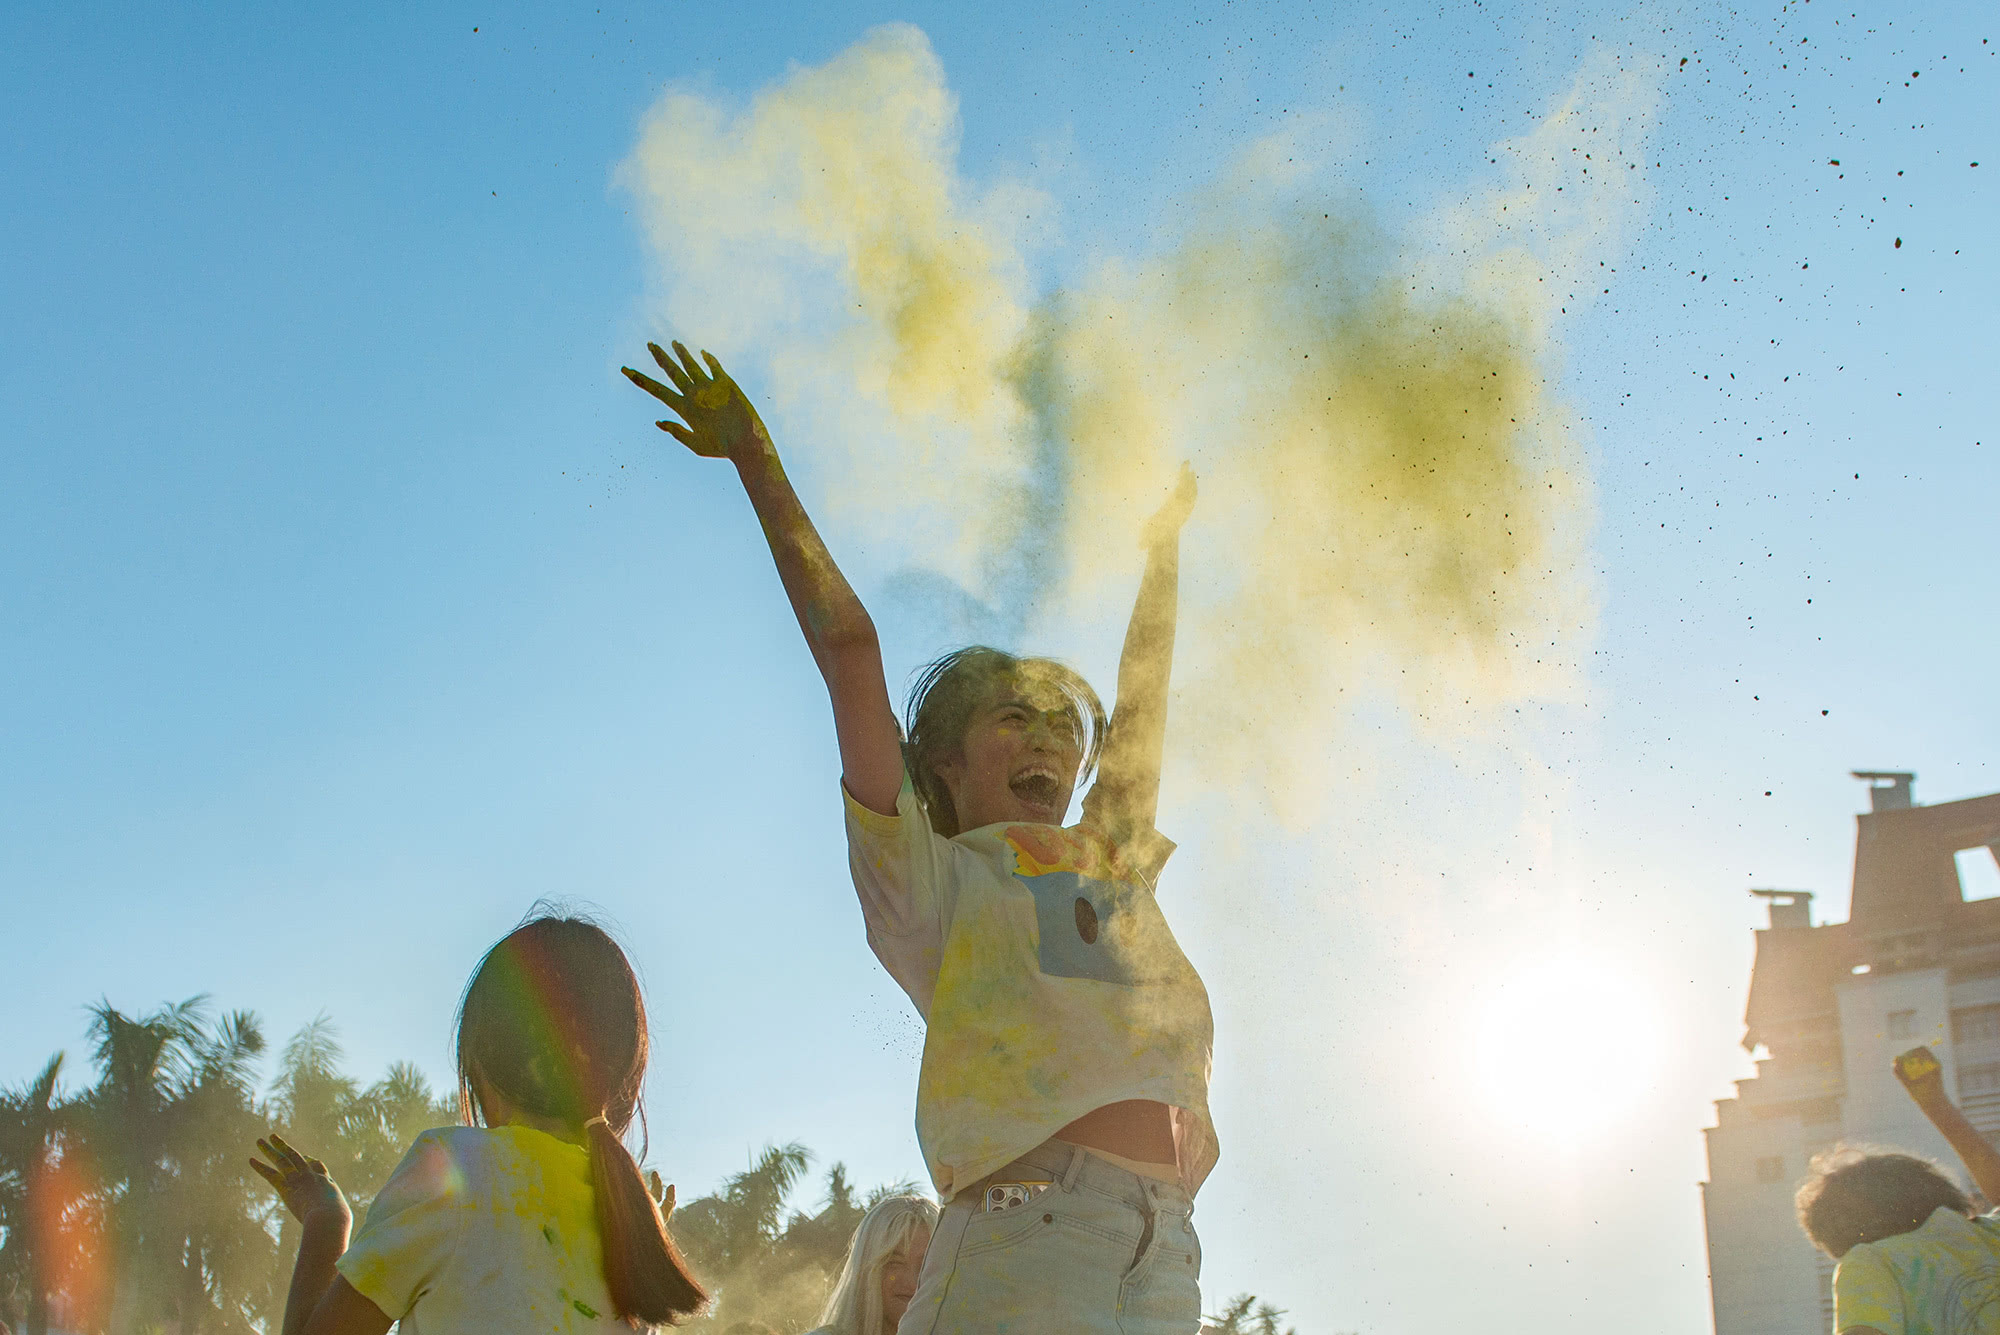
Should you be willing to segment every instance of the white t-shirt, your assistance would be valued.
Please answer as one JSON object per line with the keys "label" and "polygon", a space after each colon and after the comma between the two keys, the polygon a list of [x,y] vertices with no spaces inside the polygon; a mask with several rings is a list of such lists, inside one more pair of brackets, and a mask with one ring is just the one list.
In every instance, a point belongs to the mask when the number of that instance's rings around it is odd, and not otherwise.
{"label": "white t-shirt", "polygon": [[1153,879],[1173,845],[1150,829],[1117,844],[1094,823],[1090,801],[1078,827],[999,823],[947,839],[935,833],[906,778],[894,816],[882,816],[846,797],[850,864],[873,951],[926,1018],[927,1032],[918,1090],[917,1131],[931,1176],[944,1199],[1043,1143],[1074,1119],[1113,1102],[1146,1098],[1172,1107],[1178,1166],[1191,1192],[1204,1180],[1218,1155],[1207,1103],[1213,1029],[1207,994],[1154,901]]}
{"label": "white t-shirt", "polygon": [[494,1335],[499,1332],[631,1331],[615,1314],[606,1285],[587,1150],[529,1127],[439,1128],[421,1134],[373,1202],[338,1266],[341,1275],[409,1335]]}

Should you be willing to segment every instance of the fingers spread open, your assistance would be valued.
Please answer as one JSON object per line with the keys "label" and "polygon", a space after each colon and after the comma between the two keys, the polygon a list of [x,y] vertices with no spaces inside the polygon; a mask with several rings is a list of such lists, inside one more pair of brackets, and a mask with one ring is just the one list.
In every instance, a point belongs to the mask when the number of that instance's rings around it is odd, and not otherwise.
{"label": "fingers spread open", "polygon": [[719,382],[732,383],[728,375],[715,356],[704,349],[700,355],[709,368],[713,378]]}
{"label": "fingers spread open", "polygon": [[656,344],[648,343],[648,350],[658,364],[681,391],[685,393],[692,393],[692,385],[688,380],[685,372],[666,351]]}
{"label": "fingers spread open", "polygon": [[673,345],[675,351],[678,355],[691,383],[699,386],[709,378],[686,347],[676,340]]}
{"label": "fingers spread open", "polygon": [[631,368],[621,368],[622,372],[636,385],[678,412],[682,411],[686,399],[655,380]]}
{"label": "fingers spread open", "polygon": [[660,421],[656,425],[662,430],[672,435],[696,455],[707,458],[727,457],[727,449],[711,438],[705,438],[693,430],[669,421]]}

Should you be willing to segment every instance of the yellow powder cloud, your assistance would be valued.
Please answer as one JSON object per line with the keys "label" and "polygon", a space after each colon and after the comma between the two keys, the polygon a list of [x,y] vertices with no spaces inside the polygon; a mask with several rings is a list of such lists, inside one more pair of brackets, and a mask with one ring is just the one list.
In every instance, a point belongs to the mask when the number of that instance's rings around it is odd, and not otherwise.
{"label": "yellow powder cloud", "polygon": [[[1022,465],[1019,406],[1003,374],[1025,324],[1025,266],[1006,220],[1021,213],[1017,190],[975,200],[957,174],[958,109],[930,44],[914,26],[890,24],[818,68],[795,69],[735,115],[691,92],[670,92],[652,111],[622,177],[641,200],[651,240],[663,262],[666,306],[676,322],[715,349],[768,348],[780,395],[809,410],[816,447],[847,450],[839,469],[884,518],[881,498],[895,497],[906,513],[932,512],[962,497],[969,472],[1007,472]],[[964,526],[933,525],[933,540]],[[997,534],[963,543],[968,554]]]}
{"label": "yellow powder cloud", "polygon": [[1590,510],[1578,415],[1551,386],[1561,355],[1553,335],[1571,279],[1615,248],[1646,202],[1638,156],[1657,83],[1595,56],[1532,134],[1494,147],[1499,180],[1390,235],[1352,193],[1322,187],[1268,143],[1251,143],[1190,210],[1197,222],[1160,253],[1106,262],[1075,285],[1030,300],[1027,259],[1015,225],[1032,193],[1013,185],[977,192],[958,174],[956,103],[922,33],[902,24],[877,30],[822,67],[795,70],[734,113],[689,92],[670,92],[652,114],[628,169],[661,264],[664,316],[711,346],[765,351],[779,419],[813,426],[780,434],[789,452],[827,451],[834,532],[892,535],[910,559],[1014,615],[1122,617],[1141,523],[1185,457],[1194,460],[1203,494],[1187,536],[1174,737],[1207,782],[1239,791],[1251,783],[1296,816],[1353,701],[1389,692],[1439,736],[1482,726],[1503,703],[1573,690],[1568,663],[1590,622],[1591,595],[1580,557]]}

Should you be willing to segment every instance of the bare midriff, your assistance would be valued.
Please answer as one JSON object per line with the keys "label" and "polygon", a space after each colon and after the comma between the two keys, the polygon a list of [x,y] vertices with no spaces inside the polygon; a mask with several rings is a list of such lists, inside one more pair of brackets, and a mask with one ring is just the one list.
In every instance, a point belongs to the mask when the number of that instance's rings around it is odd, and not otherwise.
{"label": "bare midriff", "polygon": [[1068,1124],[1056,1132],[1053,1138],[1086,1148],[1099,1150],[1133,1161],[1173,1168],[1177,1162],[1171,1110],[1167,1104],[1149,1100],[1126,1100],[1102,1106]]}

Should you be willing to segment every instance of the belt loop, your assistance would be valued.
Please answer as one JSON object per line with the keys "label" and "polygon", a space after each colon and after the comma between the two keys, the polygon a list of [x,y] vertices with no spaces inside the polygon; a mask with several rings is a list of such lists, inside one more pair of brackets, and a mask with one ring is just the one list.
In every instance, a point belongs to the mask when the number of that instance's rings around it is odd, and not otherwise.
{"label": "belt loop", "polygon": [[1071,1192],[1084,1164],[1086,1152],[1082,1147],[1073,1145],[1071,1160],[1061,1179],[1062,1190],[1067,1194]]}

